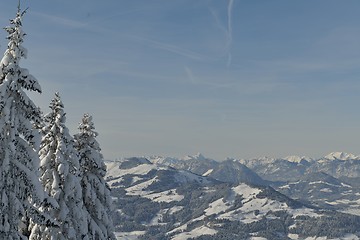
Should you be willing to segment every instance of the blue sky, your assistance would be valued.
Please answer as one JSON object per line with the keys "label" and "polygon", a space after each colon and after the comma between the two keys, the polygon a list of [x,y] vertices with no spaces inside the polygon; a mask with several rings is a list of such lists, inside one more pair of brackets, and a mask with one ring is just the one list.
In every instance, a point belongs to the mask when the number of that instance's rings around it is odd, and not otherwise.
{"label": "blue sky", "polygon": [[[28,35],[23,45],[29,50],[28,58],[22,62],[39,81],[43,89],[43,95],[30,95],[44,112],[48,112],[48,104],[56,91],[60,91],[67,114],[67,123],[72,133],[76,133],[78,123],[85,111],[93,115],[104,157],[109,159],[138,155],[161,155],[180,156],[201,152],[205,155],[220,160],[228,157],[247,158],[263,156],[281,157],[289,155],[305,155],[317,158],[335,150],[360,154],[360,113],[359,109],[360,95],[360,1],[316,0],[291,1],[285,0],[236,0],[230,1],[220,0],[104,0],[71,1],[67,0],[37,1],[22,1],[29,9],[24,18],[24,30]],[[5,26],[16,11],[16,0],[3,0],[0,9],[0,25]],[[0,51],[5,51],[6,35],[4,30],[0,35]]]}

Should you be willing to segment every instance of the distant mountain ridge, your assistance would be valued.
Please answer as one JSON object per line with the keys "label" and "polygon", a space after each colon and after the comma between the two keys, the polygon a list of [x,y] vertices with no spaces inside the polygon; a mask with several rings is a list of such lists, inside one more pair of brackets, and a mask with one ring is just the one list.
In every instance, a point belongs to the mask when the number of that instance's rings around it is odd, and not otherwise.
{"label": "distant mountain ridge", "polygon": [[[107,182],[111,186],[116,210],[113,217],[119,239],[136,239],[143,240],[147,239],[170,240],[195,239],[199,240],[232,239],[304,239],[308,237],[319,237],[349,239],[358,239],[360,226],[360,216],[348,214],[357,211],[357,199],[350,197],[356,194],[356,188],[346,184],[340,180],[325,173],[307,173],[295,182],[272,182],[264,180],[238,160],[229,158],[221,163],[198,154],[181,159],[165,157],[135,157],[123,159],[119,161],[107,161]],[[265,164],[283,164],[287,162],[284,166],[294,167],[300,165],[305,167],[312,162],[303,159],[288,161],[283,159],[263,162]],[[337,209],[336,204],[344,204]]]}
{"label": "distant mountain ridge", "polygon": [[201,154],[198,154],[194,156],[187,156],[183,159],[167,158],[169,157],[164,158],[160,157],[150,158],[149,161],[154,163],[169,166],[178,169],[186,170],[197,174],[207,176],[223,182],[234,183],[248,183],[256,185],[268,185],[268,183],[255,173],[243,164],[238,161],[233,159],[229,159],[221,162],[210,159],[205,157]]}
{"label": "distant mountain ridge", "polygon": [[[348,182],[357,183],[356,179],[360,177],[360,156],[343,152],[332,152],[320,158],[316,159],[303,156],[290,156],[282,158],[273,158],[265,157],[250,159],[235,159],[229,158],[223,161],[217,161],[213,159],[205,157],[203,154],[199,153],[193,156],[189,155],[182,158],[166,157],[157,156],[143,157],[152,163],[169,166],[178,169],[186,170],[201,175],[209,176],[225,182],[245,182],[247,181],[251,183],[255,182],[260,185],[267,185],[266,181],[295,181],[301,178],[304,174],[314,172],[323,172],[336,178],[347,179]],[[227,166],[230,169],[234,168],[239,169],[235,172],[244,171],[240,175],[235,173],[231,174],[227,171],[227,175],[221,174]]]}
{"label": "distant mountain ridge", "polygon": [[351,154],[343,152],[333,152],[329,154],[324,157],[324,159],[335,160],[345,160],[343,161],[350,160],[360,160],[360,156],[356,156],[353,154]]}

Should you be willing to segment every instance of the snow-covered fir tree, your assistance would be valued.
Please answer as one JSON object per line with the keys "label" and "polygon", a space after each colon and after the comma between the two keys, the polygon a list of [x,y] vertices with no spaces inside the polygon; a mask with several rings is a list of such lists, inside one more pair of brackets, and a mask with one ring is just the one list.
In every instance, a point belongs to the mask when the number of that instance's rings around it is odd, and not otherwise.
{"label": "snow-covered fir tree", "polygon": [[34,125],[39,125],[41,120],[41,113],[39,109],[26,94],[25,91],[41,92],[40,86],[35,78],[31,75],[27,69],[20,67],[20,60],[26,57],[27,51],[22,45],[25,34],[22,29],[22,18],[25,12],[22,12],[19,7],[15,18],[10,21],[10,26],[4,28],[8,34],[9,43],[0,64],[0,204],[0,239],[15,240],[27,238],[27,219],[30,217],[39,223],[45,224],[46,219],[42,217],[34,206],[40,205],[43,200],[44,192],[38,178],[38,174],[39,158],[37,154],[37,150],[40,137],[39,133],[34,127]]}
{"label": "snow-covered fir tree", "polygon": [[58,93],[56,93],[55,98],[51,101],[50,106],[51,111],[44,117],[45,125],[42,130],[43,136],[40,147],[40,179],[46,193],[56,200],[58,207],[54,204],[49,204],[41,210],[48,214],[59,223],[60,227],[50,227],[39,224],[34,225],[29,239],[36,240],[58,240],[69,239],[78,240],[89,239],[86,221],[87,217],[87,213],[83,204],[81,184],[81,174],[78,155],[74,148],[74,140],[65,124],[66,119],[63,104]]}
{"label": "snow-covered fir tree", "polygon": [[103,240],[116,239],[113,232],[113,226],[110,214],[112,200],[110,194],[110,190],[104,179],[106,172],[106,165],[105,165],[99,144],[96,139],[98,134],[95,130],[91,115],[85,114],[78,128],[80,132],[75,135],[75,145],[80,157],[80,164],[82,171],[82,180],[83,200],[89,215],[88,221],[89,239],[95,240],[99,239]]}

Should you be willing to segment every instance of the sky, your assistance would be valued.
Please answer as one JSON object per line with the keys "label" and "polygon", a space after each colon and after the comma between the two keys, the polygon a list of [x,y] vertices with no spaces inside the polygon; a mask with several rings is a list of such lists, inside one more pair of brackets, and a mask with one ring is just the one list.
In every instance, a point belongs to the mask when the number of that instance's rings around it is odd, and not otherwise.
{"label": "sky", "polygon": [[[67,115],[67,125],[73,135],[77,132],[77,127],[84,113],[92,114],[99,135],[98,139],[105,159],[114,159],[123,157],[156,155],[182,157],[200,152],[210,158],[221,160],[227,157],[248,158],[265,156],[282,157],[293,155],[320,157],[334,151],[341,151],[360,154],[360,14],[360,0],[314,0],[291,1],[287,0],[123,0],[86,1],[54,0],[49,1],[22,0],[23,8],[29,7],[23,22],[23,29],[27,34],[24,45],[28,50],[28,58],[20,63],[38,79],[43,91],[41,95],[29,93],[34,102],[46,113],[50,110],[48,106],[55,92],[60,92]],[[0,4],[0,26],[6,26],[16,13],[17,0],[2,0]],[[0,32],[0,52],[4,52],[7,44],[5,31]]]}

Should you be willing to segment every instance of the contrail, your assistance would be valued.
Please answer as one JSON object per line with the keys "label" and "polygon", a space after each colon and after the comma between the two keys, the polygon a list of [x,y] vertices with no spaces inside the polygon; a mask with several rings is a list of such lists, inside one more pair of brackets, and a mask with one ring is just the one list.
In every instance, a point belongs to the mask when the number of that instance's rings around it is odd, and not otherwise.
{"label": "contrail", "polygon": [[149,39],[144,37],[133,35],[126,35],[133,39],[144,43],[152,47],[168,51],[182,56],[187,57],[191,59],[204,61],[205,60],[210,58],[206,56],[193,51],[181,48],[175,45],[165,43]]}
{"label": "contrail", "polygon": [[228,10],[228,21],[227,38],[227,42],[228,58],[227,67],[229,67],[231,63],[232,59],[231,53],[232,37],[232,14],[233,4],[234,0],[229,0],[228,7],[227,12]]}
{"label": "contrail", "polygon": [[184,69],[187,75],[187,76],[191,82],[191,83],[196,84],[197,82],[194,76],[192,71],[189,67],[185,66],[184,65]]}

